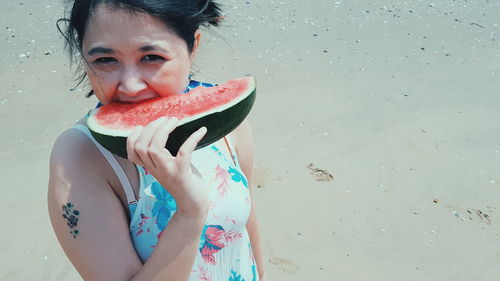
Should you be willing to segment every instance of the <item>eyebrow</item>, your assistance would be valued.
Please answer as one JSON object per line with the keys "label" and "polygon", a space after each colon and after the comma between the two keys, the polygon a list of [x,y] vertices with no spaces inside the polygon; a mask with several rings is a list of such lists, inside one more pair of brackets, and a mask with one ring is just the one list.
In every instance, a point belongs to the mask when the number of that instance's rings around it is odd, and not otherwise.
{"label": "eyebrow", "polygon": [[86,53],[90,56],[100,53],[101,54],[111,54],[115,53],[115,51],[109,48],[99,47],[95,47],[91,49]]}
{"label": "eyebrow", "polygon": [[[113,54],[116,52],[112,49],[103,47],[95,47],[91,49],[86,53],[90,56],[97,54]],[[168,53],[168,51],[161,47],[155,44],[151,45],[146,45],[139,48],[139,51],[143,52],[154,51],[158,50]]]}
{"label": "eyebrow", "polygon": [[150,45],[146,45],[138,49],[141,51],[144,52],[159,50],[162,51],[166,53],[168,53],[168,51],[158,45],[154,44]]}

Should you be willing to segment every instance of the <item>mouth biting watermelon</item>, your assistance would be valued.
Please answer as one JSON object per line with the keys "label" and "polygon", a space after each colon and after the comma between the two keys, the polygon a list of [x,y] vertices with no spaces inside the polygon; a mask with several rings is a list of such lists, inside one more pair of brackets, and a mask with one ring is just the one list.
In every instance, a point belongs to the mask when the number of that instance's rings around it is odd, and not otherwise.
{"label": "mouth biting watermelon", "polygon": [[207,128],[207,133],[198,144],[196,149],[204,147],[222,138],[236,128],[247,116],[255,100],[256,90],[255,78],[251,77],[246,78],[234,79],[213,87],[197,87],[185,94],[154,98],[138,103],[111,103],[90,111],[87,117],[87,125],[95,139],[103,146],[111,152],[123,158],[127,158],[126,145],[126,139],[136,125],[145,126],[149,123],[161,117],[175,117],[179,119],[178,126],[169,136],[166,147],[172,155],[176,155],[180,147],[189,136],[203,125]]}

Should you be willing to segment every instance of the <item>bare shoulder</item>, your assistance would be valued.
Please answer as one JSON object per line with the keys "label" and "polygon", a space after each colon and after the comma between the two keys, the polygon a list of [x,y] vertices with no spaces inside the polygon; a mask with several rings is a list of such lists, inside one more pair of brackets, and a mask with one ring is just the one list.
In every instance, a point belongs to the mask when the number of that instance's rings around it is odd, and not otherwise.
{"label": "bare shoulder", "polygon": [[90,180],[94,182],[99,181],[106,181],[105,166],[105,161],[100,161],[102,157],[95,146],[86,135],[75,129],[68,129],[59,136],[55,142],[51,152],[50,161],[50,177],[56,179],[64,179],[73,182],[86,182]]}
{"label": "bare shoulder", "polygon": [[51,167],[55,164],[60,164],[69,165],[71,168],[80,166],[84,168],[88,161],[92,161],[95,156],[95,147],[88,138],[81,132],[75,129],[67,129],[56,140],[52,149],[50,161]]}
{"label": "bare shoulder", "polygon": [[233,132],[229,133],[232,140],[233,140],[236,151],[241,167],[247,178],[251,178],[253,163],[254,147],[252,130],[249,122],[247,117]]}
{"label": "bare shoulder", "polygon": [[128,220],[124,209],[109,183],[104,166],[106,162],[99,159],[100,153],[90,140],[82,133],[73,128],[62,133],[56,141],[53,147],[50,160],[50,169],[48,189],[48,206],[51,223],[59,242],[72,263],[85,280],[108,280],[125,279],[133,275],[141,265],[130,240],[128,228]]}

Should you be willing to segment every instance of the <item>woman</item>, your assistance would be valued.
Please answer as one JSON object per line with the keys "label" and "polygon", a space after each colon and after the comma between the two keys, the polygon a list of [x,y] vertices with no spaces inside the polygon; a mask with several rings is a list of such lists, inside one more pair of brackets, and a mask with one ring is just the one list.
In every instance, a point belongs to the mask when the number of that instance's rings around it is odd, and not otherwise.
{"label": "woman", "polygon": [[[175,157],[164,148],[169,133],[176,127],[177,119],[160,118],[144,127],[136,127],[127,140],[128,160],[112,155],[96,143],[81,120],[74,127],[63,132],[56,142],[51,153],[48,198],[49,213],[56,236],[68,257],[84,280],[264,280],[257,222],[247,179],[251,179],[253,155],[252,134],[247,120],[229,135],[210,146],[194,151],[196,145],[206,133],[206,128],[201,128],[187,139]],[[201,33],[199,29],[201,25],[217,25],[221,18],[219,6],[212,1],[200,0],[75,0],[73,4],[65,33],[71,56],[79,54],[83,60],[84,69],[93,93],[102,105],[117,101],[134,103],[155,97],[184,93],[197,86],[210,86],[189,80],[189,74],[200,44]]]}

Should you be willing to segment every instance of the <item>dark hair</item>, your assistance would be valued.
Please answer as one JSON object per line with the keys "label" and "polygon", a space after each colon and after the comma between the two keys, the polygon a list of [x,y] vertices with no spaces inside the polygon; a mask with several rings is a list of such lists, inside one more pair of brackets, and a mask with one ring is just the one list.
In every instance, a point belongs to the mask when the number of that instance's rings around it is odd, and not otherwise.
{"label": "dark hair", "polygon": [[[73,0],[68,2],[72,5],[69,13],[69,17],[62,18],[57,21],[57,27],[65,39],[65,45],[70,57],[72,63],[78,63],[78,70],[81,70],[81,61],[82,43],[86,27],[91,17],[98,5],[104,4],[112,8],[129,10],[131,12],[144,13],[154,16],[160,20],[186,42],[189,52],[191,52],[194,44],[194,34],[200,26],[217,26],[222,19],[220,5],[211,0]],[[83,73],[77,78],[79,86],[82,82],[87,74]],[[65,28],[61,28],[60,23],[66,22]],[[91,91],[88,96],[92,95]]]}

